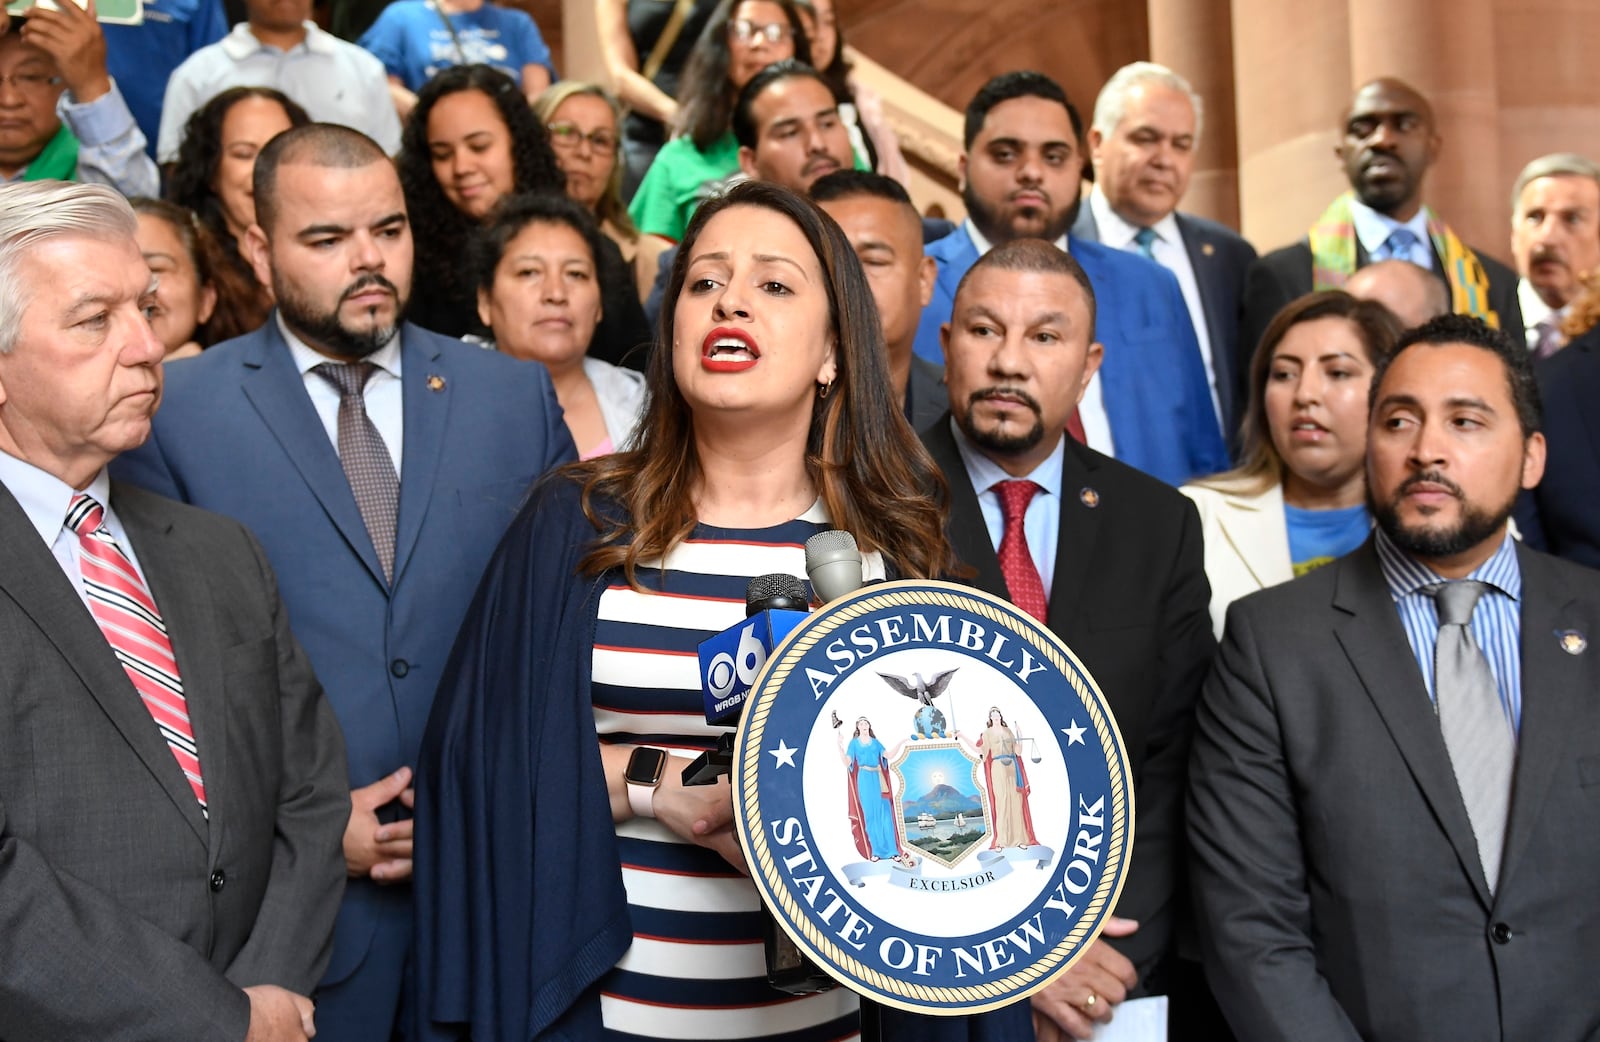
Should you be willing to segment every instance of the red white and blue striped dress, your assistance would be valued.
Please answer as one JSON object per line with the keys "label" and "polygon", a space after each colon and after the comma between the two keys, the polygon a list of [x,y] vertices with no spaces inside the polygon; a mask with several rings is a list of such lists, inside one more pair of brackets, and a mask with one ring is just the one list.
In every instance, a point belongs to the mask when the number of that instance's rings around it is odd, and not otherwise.
{"label": "red white and blue striped dress", "polygon": [[[682,840],[654,820],[632,819],[615,826],[635,938],[629,951],[601,984],[606,1039],[762,1039],[771,1042],[830,1042],[857,1037],[858,1001],[842,987],[814,996],[790,997],[766,985],[758,896],[753,885],[715,853]],[[745,585],[752,576],[778,572],[804,577],[804,542],[828,526],[820,503],[798,519],[764,530],[730,530],[698,525],[688,539],[668,553],[665,569],[641,565],[636,576],[648,592],[640,593],[618,580],[600,598],[593,661],[592,696],[597,730],[602,741],[655,746],[691,759],[714,745],[720,730],[705,723],[697,662],[698,643],[744,618]]]}

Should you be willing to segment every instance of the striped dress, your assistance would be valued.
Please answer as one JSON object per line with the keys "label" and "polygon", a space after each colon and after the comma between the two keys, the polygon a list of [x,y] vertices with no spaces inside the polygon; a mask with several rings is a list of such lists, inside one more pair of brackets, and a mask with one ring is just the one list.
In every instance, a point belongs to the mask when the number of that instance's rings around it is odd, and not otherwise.
{"label": "striped dress", "polygon": [[[682,840],[652,819],[631,819],[616,826],[634,937],[630,950],[601,984],[606,1039],[763,1039],[778,1042],[829,1042],[857,1037],[857,999],[843,987],[808,997],[790,997],[766,985],[758,896],[753,885],[715,853]],[[714,745],[720,730],[705,723],[697,662],[698,643],[744,618],[745,585],[752,576],[778,572],[804,577],[804,540],[829,526],[820,503],[794,521],[762,530],[727,530],[702,525],[668,554],[665,569],[641,565],[636,574],[646,594],[617,581],[600,597],[593,663],[592,696],[597,730],[603,742],[651,745],[691,759]]]}

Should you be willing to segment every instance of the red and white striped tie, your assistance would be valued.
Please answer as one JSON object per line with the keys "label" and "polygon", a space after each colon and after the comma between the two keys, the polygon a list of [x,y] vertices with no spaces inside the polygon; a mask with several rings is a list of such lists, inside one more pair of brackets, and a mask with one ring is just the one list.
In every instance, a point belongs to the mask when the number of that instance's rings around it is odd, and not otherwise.
{"label": "red and white striped tie", "polygon": [[144,703],[186,777],[204,814],[208,811],[201,767],[174,654],[164,623],[150,593],[132,563],[103,524],[104,510],[94,499],[78,493],[71,502],[65,525],[78,535],[80,546],[79,562],[90,611]]}

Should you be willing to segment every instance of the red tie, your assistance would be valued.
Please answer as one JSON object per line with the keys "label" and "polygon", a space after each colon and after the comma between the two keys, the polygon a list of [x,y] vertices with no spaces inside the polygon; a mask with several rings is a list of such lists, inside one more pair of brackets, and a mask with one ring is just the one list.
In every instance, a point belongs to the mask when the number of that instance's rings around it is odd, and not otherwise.
{"label": "red tie", "polygon": [[992,486],[1001,503],[1003,519],[1003,533],[998,555],[1002,571],[1013,603],[1042,622],[1047,620],[1048,607],[1039,573],[1028,548],[1024,527],[1026,508],[1040,486],[1030,480],[1006,480]]}
{"label": "red tie", "polygon": [[1081,444],[1087,445],[1086,433],[1078,410],[1075,406],[1067,421],[1066,430],[1070,437]]}
{"label": "red tie", "polygon": [[166,741],[205,813],[207,806],[199,759],[176,661],[166,629],[148,589],[110,532],[102,526],[105,511],[94,499],[78,493],[71,502],[65,525],[79,536],[80,550],[79,560],[89,609]]}

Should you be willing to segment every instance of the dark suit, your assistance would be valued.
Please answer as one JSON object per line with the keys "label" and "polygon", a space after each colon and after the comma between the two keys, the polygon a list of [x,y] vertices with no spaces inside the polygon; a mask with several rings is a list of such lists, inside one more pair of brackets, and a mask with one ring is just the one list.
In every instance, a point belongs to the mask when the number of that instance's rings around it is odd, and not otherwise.
{"label": "dark suit", "polygon": [[[402,336],[404,430],[393,585],[387,584],[345,473],[274,319],[260,330],[168,367],[166,395],[147,445],[117,461],[121,477],[241,520],[257,534],[277,572],[291,617],[348,738],[351,787],[363,787],[416,760],[421,735],[446,656],[488,558],[535,476],[575,453],[545,369],[405,325]],[[347,1038],[387,1038],[410,938],[410,888],[353,879],[341,908],[333,957],[322,986],[342,985],[318,1011]],[[343,1027],[347,1015],[362,1027]],[[386,821],[401,813],[391,805]]]}
{"label": "dark suit", "polygon": [[[1308,240],[1303,239],[1264,255],[1251,266],[1246,276],[1239,339],[1244,376],[1247,380],[1249,362],[1271,320],[1284,306],[1313,290],[1312,256]],[[1524,340],[1524,327],[1517,294],[1518,278],[1514,271],[1480,251],[1474,249],[1489,279],[1489,304],[1499,317],[1500,326],[1521,344]],[[1370,259],[1358,239],[1356,268],[1364,267]],[[1435,250],[1434,274],[1444,281],[1444,265]]]}
{"label": "dark suit", "polygon": [[1544,412],[1544,428],[1548,451],[1543,479],[1536,488],[1520,497],[1516,517],[1526,544],[1592,567],[1600,568],[1600,416],[1596,412],[1600,397],[1600,329],[1594,329],[1535,366]]}
{"label": "dark suit", "polygon": [[912,357],[904,408],[906,418],[916,432],[920,434],[935,424],[949,410],[949,401],[943,368],[920,358]]}
{"label": "dark suit", "polygon": [[[1212,371],[1221,412],[1223,432],[1230,445],[1238,438],[1246,400],[1248,356],[1240,351],[1239,326],[1246,272],[1258,256],[1253,246],[1236,232],[1214,221],[1183,213],[1173,214],[1200,293],[1211,352]],[[1091,206],[1083,205],[1071,234],[1087,241],[1101,241]]]}
{"label": "dark suit", "polygon": [[[1229,463],[1193,326],[1174,275],[1146,258],[1073,238],[1069,250],[1089,277],[1097,303],[1095,338],[1106,347],[1099,375],[1104,409],[1109,421],[1117,458],[1173,485],[1226,469]],[[964,226],[926,248],[939,267],[932,299],[921,315],[915,349],[918,356],[940,364],[944,359],[938,330],[951,316],[956,290],[963,276],[978,260],[977,250]]]}
{"label": "dark suit", "polygon": [[288,625],[266,558],[241,525],[131,488],[114,485],[111,500],[171,636],[202,765],[210,815],[208,823],[170,750],[85,604],[11,493],[0,486],[0,997],[0,1037],[15,1040],[179,1039],[239,1042],[250,1020],[245,985],[272,984],[308,995],[328,961],[331,932],[344,881],[341,839],[349,812],[343,744],[335,720]]}
{"label": "dark suit", "polygon": [[[1499,887],[1489,894],[1469,820],[1421,673],[1370,541],[1355,553],[1289,584],[1270,588],[1233,603],[1215,672],[1206,684],[1195,737],[1189,815],[1194,885],[1212,985],[1241,1042],[1455,1042],[1459,1040],[1588,1040],[1600,1037],[1600,998],[1592,969],[1600,959],[1600,799],[1600,575],[1520,547],[1522,718]],[[1575,654],[1562,649],[1560,633],[1586,634],[1588,647]]]}
{"label": "dark suit", "polygon": [[[1115,913],[1141,922],[1132,937],[1107,940],[1130,958],[1140,973],[1139,992],[1166,990],[1161,973],[1170,950],[1180,881],[1183,791],[1195,701],[1215,647],[1208,615],[1209,589],[1204,572],[1199,521],[1194,506],[1174,490],[1133,469],[1066,438],[1058,546],[1047,623],[1077,655],[1106,695],[1126,745],[1134,775],[1137,812],[1134,858]],[[941,420],[922,437],[951,488],[950,537],[959,559],[977,572],[972,585],[1010,600],[1001,568],[948,420]]]}

